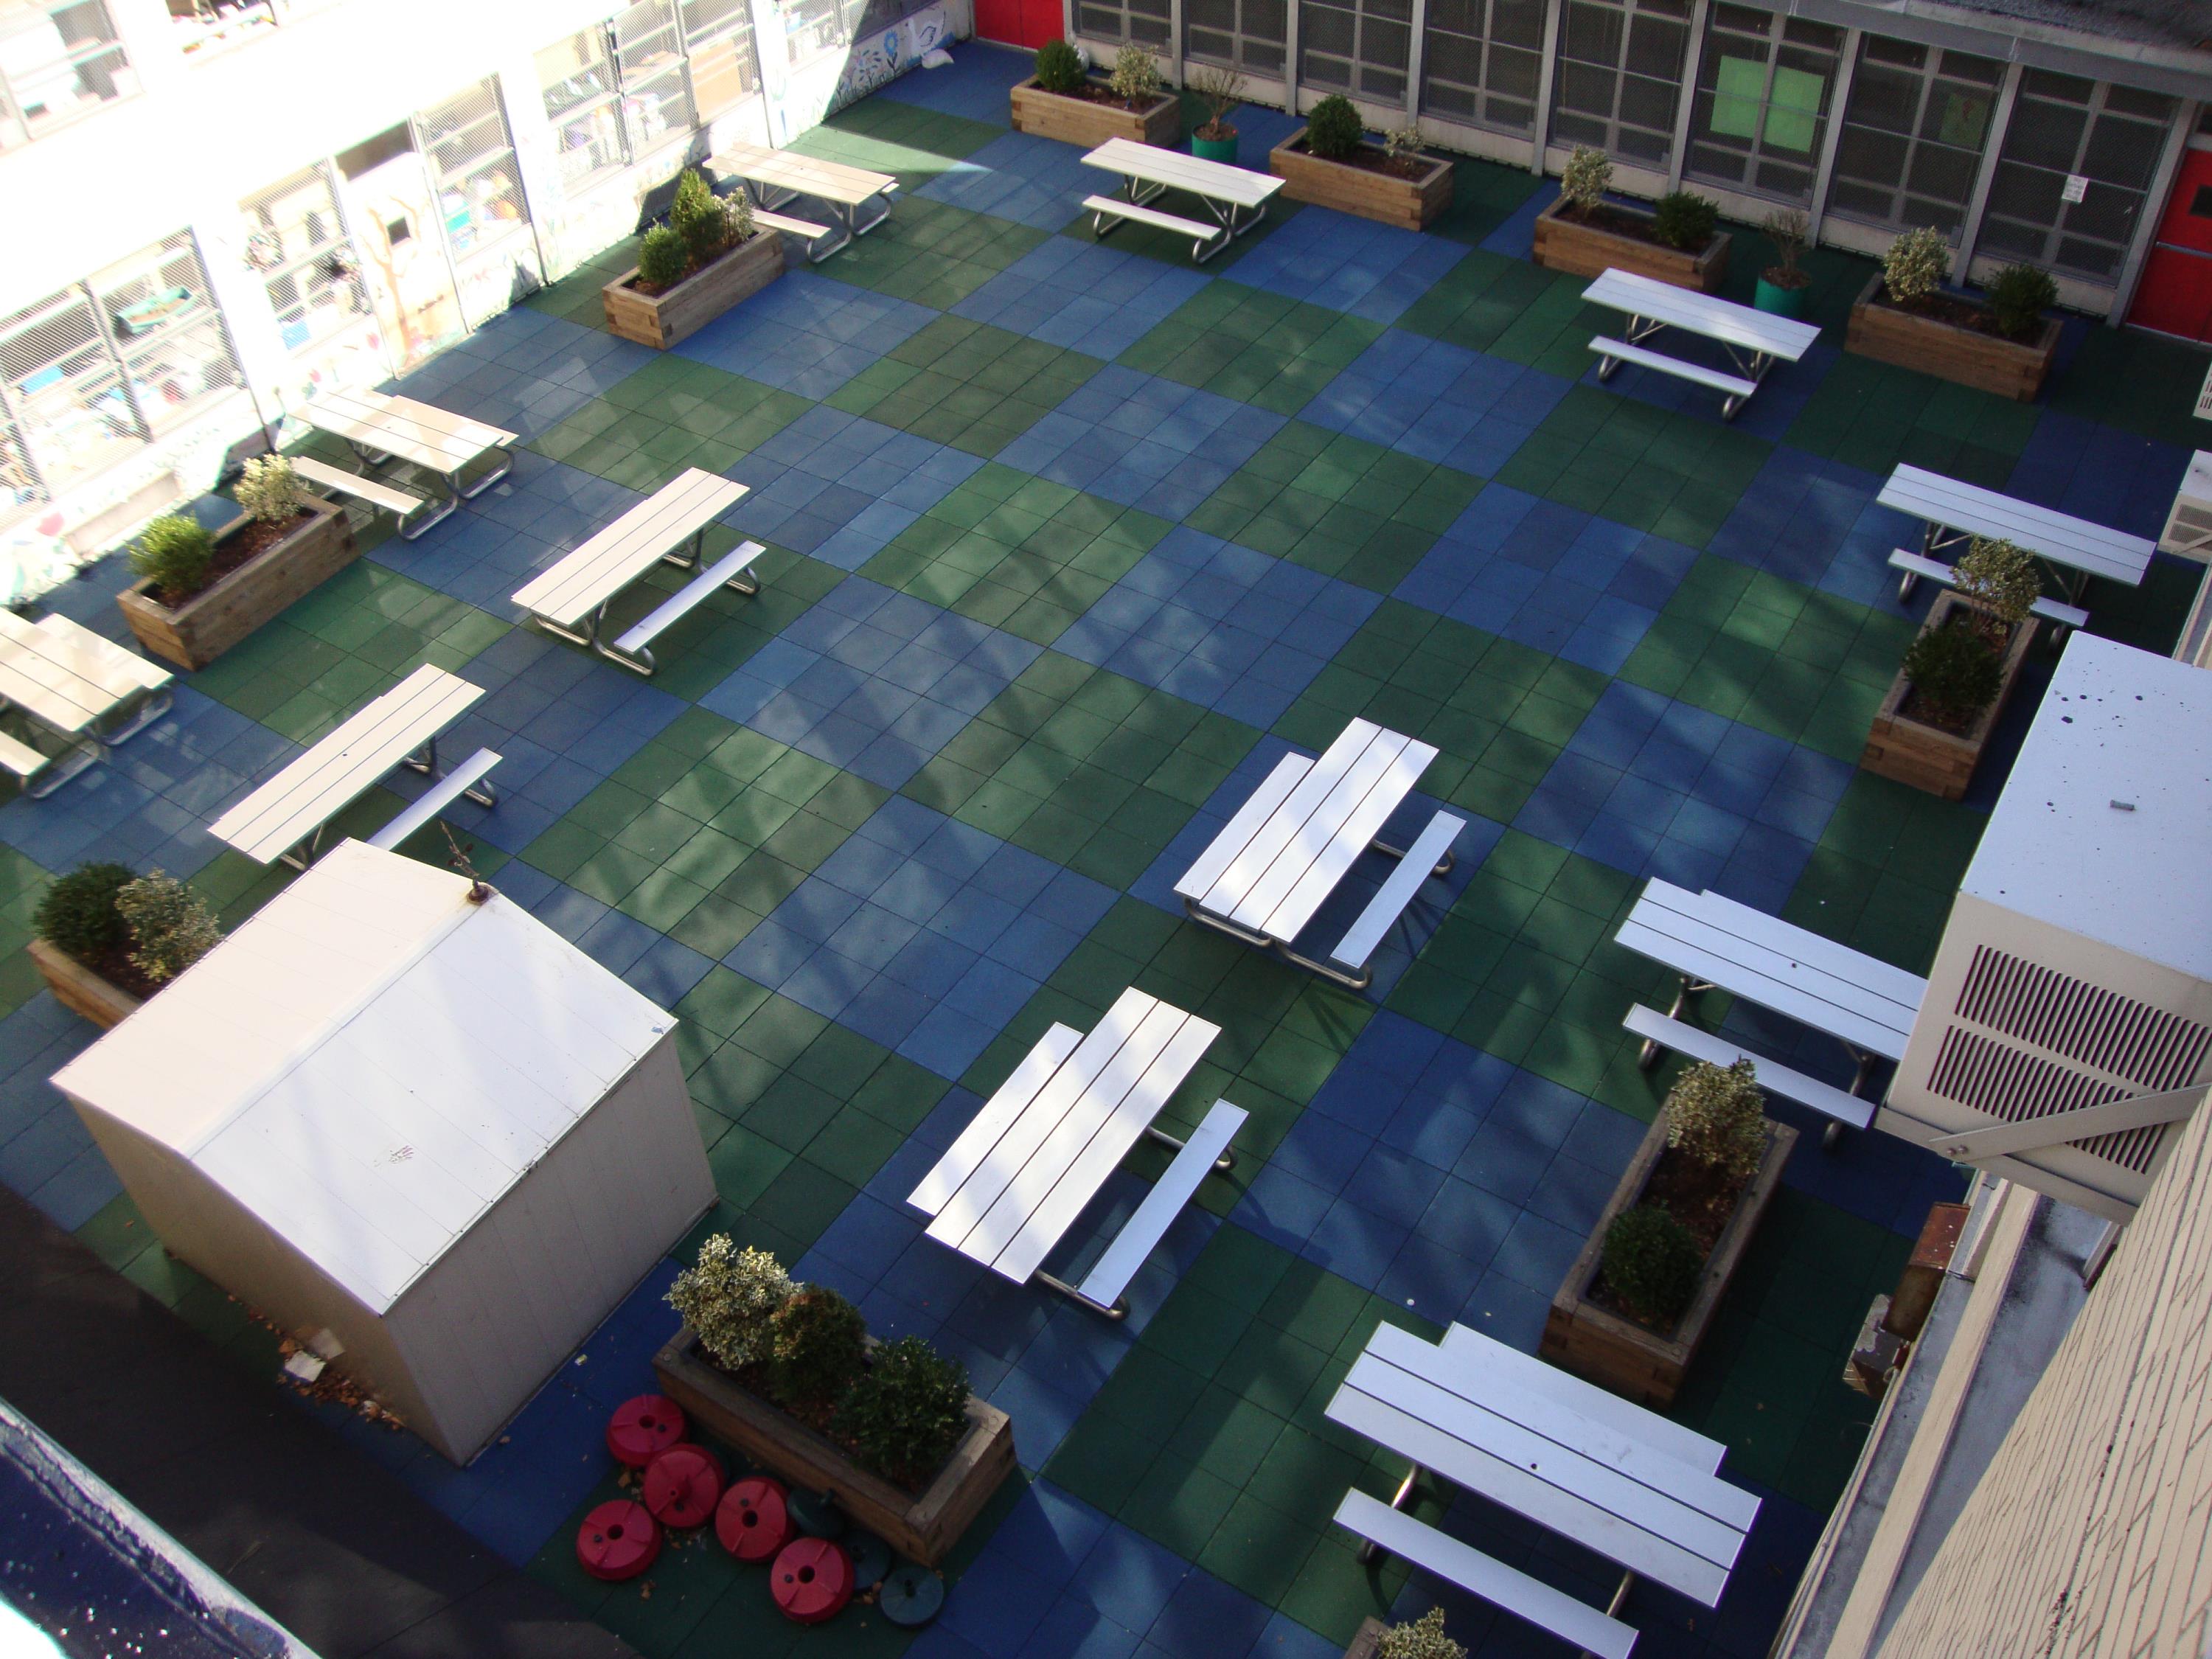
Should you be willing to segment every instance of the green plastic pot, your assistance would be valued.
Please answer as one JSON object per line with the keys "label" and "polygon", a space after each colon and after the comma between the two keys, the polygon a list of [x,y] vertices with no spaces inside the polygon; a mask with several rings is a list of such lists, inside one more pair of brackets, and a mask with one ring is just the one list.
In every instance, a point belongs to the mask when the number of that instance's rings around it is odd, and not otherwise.
{"label": "green plastic pot", "polygon": [[1754,302],[1758,310],[1794,319],[1800,314],[1807,291],[1806,287],[1786,288],[1771,284],[1762,276],[1757,279]]}
{"label": "green plastic pot", "polygon": [[1190,142],[1192,154],[1198,158],[1235,166],[1238,160],[1239,139],[1235,135],[1221,139],[1207,139],[1194,134]]}

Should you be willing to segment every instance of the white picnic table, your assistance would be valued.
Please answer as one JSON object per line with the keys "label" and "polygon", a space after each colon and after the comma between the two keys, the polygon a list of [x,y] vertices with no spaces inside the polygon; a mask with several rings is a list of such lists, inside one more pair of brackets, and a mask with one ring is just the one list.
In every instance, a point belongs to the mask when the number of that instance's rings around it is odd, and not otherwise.
{"label": "white picnic table", "polygon": [[748,493],[746,486],[701,469],[690,468],[565,556],[511,595],[514,603],[544,629],[649,674],[654,670],[649,640],[719,586],[746,593],[757,592],[757,584],[744,573],[764,548],[747,541],[620,639],[611,643],[601,639],[607,606],[661,562],[687,568],[699,568],[705,530],[716,518]]}
{"label": "white picnic table", "polygon": [[[1449,872],[1450,844],[1464,822],[1440,811],[1409,850],[1388,846],[1376,839],[1439,751],[1435,747],[1356,718],[1322,756],[1312,760],[1294,751],[1285,755],[1174,887],[1192,918],[1353,988],[1364,988],[1370,978],[1365,959],[1425,876]],[[1401,863],[1325,963],[1296,952],[1293,943],[1364,852],[1372,848]]]}
{"label": "white picnic table", "polygon": [[[1325,1410],[1329,1419],[1407,1459],[1412,1469],[1389,1505],[1353,1488],[1334,1518],[1370,1541],[1364,1553],[1397,1553],[1605,1659],[1626,1659],[1638,1632],[1615,1618],[1636,1577],[1651,1578],[1710,1607],[1717,1606],[1759,1510],[1759,1499],[1717,1478],[1723,1445],[1457,1323],[1433,1345],[1388,1322],[1380,1324]],[[1602,1612],[1398,1511],[1424,1470],[1494,1502],[1613,1561],[1625,1571],[1610,1605]]]}
{"label": "white picnic table", "polygon": [[[1589,348],[1600,355],[1599,379],[1607,380],[1624,361],[1707,386],[1727,393],[1722,416],[1729,419],[1758,386],[1775,362],[1797,362],[1818,339],[1819,327],[1623,270],[1608,268],[1582,295],[1585,301],[1621,311],[1629,319],[1624,340],[1592,338]],[[1667,327],[1719,343],[1740,373],[1733,376],[1644,349],[1641,343]]]}
{"label": "white picnic table", "polygon": [[[1219,1032],[1218,1027],[1133,988],[1124,991],[1087,1036],[1055,1022],[911,1193],[908,1201],[933,1218],[927,1235],[1018,1284],[1036,1280],[1101,1313],[1121,1317],[1122,1290],[1207,1170],[1231,1167],[1228,1141],[1246,1114],[1218,1100],[1188,1142],[1177,1141],[1153,1121]],[[1132,1148],[1147,1136],[1179,1149],[1170,1168],[1079,1285],[1042,1271],[1043,1262]]]}
{"label": "white picnic table", "polygon": [[[326,823],[393,769],[400,765],[435,776],[437,738],[455,719],[484,695],[483,688],[433,665],[424,664],[394,687],[368,703],[216,820],[210,833],[263,865],[279,858],[301,870],[312,860]],[[495,803],[489,788],[471,788],[470,795],[489,807]]]}
{"label": "white picnic table", "polygon": [[[835,236],[810,244],[807,258],[813,262],[825,258],[881,223],[890,212],[890,195],[898,187],[896,177],[765,146],[740,143],[724,146],[709,155],[708,166],[717,173],[743,179],[754,187],[760,207],[771,210],[802,195],[827,204],[837,222]],[[877,203],[877,211],[863,220],[861,211],[870,202]]]}
{"label": "white picnic table", "polygon": [[[1197,257],[1201,263],[1237,237],[1248,233],[1264,218],[1267,204],[1285,186],[1282,178],[1121,138],[1113,138],[1083,155],[1082,164],[1119,175],[1123,182],[1123,201],[1129,208],[1141,208],[1172,187],[1198,198],[1218,226],[1219,246]],[[1188,222],[1173,222],[1172,228],[1183,228]],[[1148,216],[1132,214],[1123,216],[1148,220]]]}
{"label": "white picnic table", "polygon": [[[413,526],[416,536],[456,509],[460,501],[478,495],[507,475],[518,434],[408,398],[370,390],[336,389],[321,393],[298,412],[309,425],[343,440],[366,464],[396,459],[442,480],[447,496],[443,505]],[[463,488],[463,477],[487,455],[496,455],[499,463]]]}
{"label": "white picnic table", "polygon": [[[2051,565],[2068,602],[2077,603],[2091,576],[2105,577],[2132,587],[2142,585],[2156,548],[2155,543],[1921,468],[1901,464],[1895,467],[1876,497],[1879,503],[1924,520],[1923,552],[1932,556],[1944,548],[1978,537],[2006,539]],[[1918,575],[1909,569],[1899,581],[1899,598],[1909,598]]]}
{"label": "white picnic table", "polygon": [[42,798],[103,757],[106,746],[125,741],[171,708],[172,674],[58,613],[33,623],[13,611],[0,607],[0,698],[69,743],[66,755],[50,758],[10,739],[9,758],[24,762],[17,769],[29,795]]}

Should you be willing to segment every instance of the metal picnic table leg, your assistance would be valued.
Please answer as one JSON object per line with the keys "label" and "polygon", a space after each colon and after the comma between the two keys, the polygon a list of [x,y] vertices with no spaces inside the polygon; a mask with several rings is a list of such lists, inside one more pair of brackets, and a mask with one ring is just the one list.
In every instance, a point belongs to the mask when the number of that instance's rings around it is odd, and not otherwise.
{"label": "metal picnic table leg", "polygon": [[[1187,1143],[1153,1125],[1147,1124],[1145,1132],[1146,1136],[1181,1152],[1186,1146]],[[1214,1162],[1212,1167],[1215,1171],[1225,1173],[1235,1168],[1234,1151],[1225,1151]]]}
{"label": "metal picnic table leg", "polygon": [[1128,1310],[1126,1295],[1109,1305],[1102,1303],[1050,1273],[1039,1268],[1030,1275],[1032,1281],[1056,1292],[1109,1320],[1119,1322],[1126,1319]]}
{"label": "metal picnic table leg", "polygon": [[[1401,1510],[1411,1496],[1418,1481],[1425,1472],[1421,1465],[1413,1462],[1388,1505],[1392,1510]],[[1386,1553],[1372,1540],[1364,1540],[1357,1556],[1362,1565],[1370,1565],[1382,1559]]]}
{"label": "metal picnic table leg", "polygon": [[[1679,1019],[1694,998],[1714,988],[1712,982],[1698,980],[1687,974],[1680,975],[1680,988],[1668,1014],[1669,1019]],[[1649,1071],[1656,1065],[1662,1052],[1661,1046],[1656,1040],[1646,1038],[1639,1049],[1638,1063],[1639,1069]]]}

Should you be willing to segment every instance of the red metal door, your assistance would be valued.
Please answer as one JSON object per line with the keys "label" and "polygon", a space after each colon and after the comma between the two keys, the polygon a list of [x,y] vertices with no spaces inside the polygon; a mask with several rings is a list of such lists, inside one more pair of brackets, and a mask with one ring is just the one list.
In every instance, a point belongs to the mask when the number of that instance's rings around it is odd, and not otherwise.
{"label": "red metal door", "polygon": [[2197,340],[2212,341],[2212,150],[2191,149],[2185,152],[2129,318],[2130,322]]}
{"label": "red metal door", "polygon": [[975,0],[975,25],[978,38],[1032,50],[1064,33],[1062,0]]}

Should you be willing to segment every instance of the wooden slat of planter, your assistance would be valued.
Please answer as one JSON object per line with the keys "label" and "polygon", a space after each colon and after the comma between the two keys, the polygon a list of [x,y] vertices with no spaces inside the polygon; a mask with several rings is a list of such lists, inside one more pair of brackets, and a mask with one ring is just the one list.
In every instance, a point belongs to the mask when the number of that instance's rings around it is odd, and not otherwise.
{"label": "wooden slat of planter", "polygon": [[1158,146],[1173,146],[1180,137],[1182,112],[1179,99],[1164,94],[1143,112],[1132,112],[1116,105],[1046,92],[1031,79],[1014,86],[1011,96],[1012,123],[1016,131],[1091,149],[1115,137]]}
{"label": "wooden slat of planter", "polygon": [[[1951,800],[1963,799],[1982,753],[2017,683],[2040,624],[2032,617],[2015,631],[2008,647],[1998,696],[1968,732],[1957,735],[1900,714],[1911,684],[1900,667],[1874,720],[1858,765],[1863,769]],[[1967,602],[1956,593],[1940,594],[1920,632],[1923,634],[1944,623],[1954,612],[1967,608]]]}
{"label": "wooden slat of planter", "polygon": [[781,276],[785,266],[782,237],[773,230],[763,229],[743,245],[659,295],[648,295],[633,286],[638,276],[635,268],[602,288],[603,311],[611,331],[622,337],[664,350],[680,342]]}
{"label": "wooden slat of planter", "polygon": [[142,1001],[42,939],[33,938],[28,947],[30,955],[58,1000],[68,1008],[106,1029],[111,1029],[142,1006]]}
{"label": "wooden slat of planter", "polygon": [[883,1537],[897,1552],[930,1566],[941,1563],[1015,1466],[1012,1422],[1005,1413],[971,1395],[968,1403],[968,1432],[931,1486],[918,1497],[907,1494],[859,1466],[831,1443],[745,1389],[696,1352],[693,1334],[684,1328],[658,1352],[653,1364],[664,1393],[684,1408],[696,1426],[799,1487],[830,1493],[856,1524]]}
{"label": "wooden slat of planter", "polygon": [[1879,274],[1871,278],[1850,313],[1845,349],[1879,361],[1916,370],[2024,403],[2037,398],[2055,358],[2062,325],[2046,319],[2040,336],[2032,343],[2014,341],[1875,303],[1882,280]]}
{"label": "wooden slat of planter", "polygon": [[[191,670],[204,666],[358,557],[358,548],[347,514],[334,503],[312,495],[306,500],[314,519],[173,611],[149,598],[143,581],[118,593],[118,603],[137,638],[149,652]],[[243,520],[229,533],[243,527]]]}
{"label": "wooden slat of planter", "polygon": [[[1539,265],[1567,274],[1595,276],[1610,269],[1624,270],[1703,294],[1716,294],[1725,283],[1731,241],[1729,233],[1717,233],[1704,252],[1692,254],[1582,222],[1564,213],[1564,203],[1556,201],[1540,215],[1535,225],[1533,258]],[[1626,213],[1634,211],[1609,203],[1609,210]]]}
{"label": "wooden slat of planter", "polygon": [[1304,147],[1305,132],[1304,129],[1270,150],[1269,170],[1285,180],[1285,197],[1406,228],[1419,230],[1449,208],[1453,195],[1453,164],[1431,156],[1429,171],[1419,179],[1410,179],[1312,155]]}

